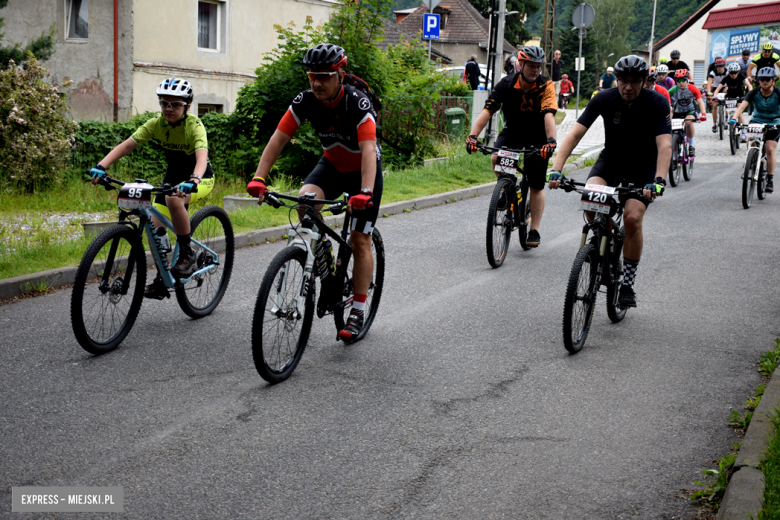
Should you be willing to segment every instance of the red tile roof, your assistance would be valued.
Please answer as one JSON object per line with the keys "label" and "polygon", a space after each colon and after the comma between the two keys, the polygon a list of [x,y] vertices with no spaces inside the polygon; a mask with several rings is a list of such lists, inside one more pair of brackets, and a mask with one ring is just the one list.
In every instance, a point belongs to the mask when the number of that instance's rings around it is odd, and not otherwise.
{"label": "red tile roof", "polygon": [[715,29],[729,27],[735,27],[775,22],[780,22],[780,0],[775,2],[763,3],[726,9],[713,10],[709,15],[702,28],[705,29]]}
{"label": "red tile roof", "polygon": [[[487,45],[488,37],[489,21],[482,16],[467,0],[447,0],[434,9],[434,13],[448,13],[448,18],[444,29],[440,31],[439,43],[473,43]],[[408,15],[397,24],[399,31],[411,37],[417,34],[422,28],[423,15],[428,12],[426,6],[422,5],[412,13]],[[504,52],[514,52],[514,47],[505,38],[504,43]]]}

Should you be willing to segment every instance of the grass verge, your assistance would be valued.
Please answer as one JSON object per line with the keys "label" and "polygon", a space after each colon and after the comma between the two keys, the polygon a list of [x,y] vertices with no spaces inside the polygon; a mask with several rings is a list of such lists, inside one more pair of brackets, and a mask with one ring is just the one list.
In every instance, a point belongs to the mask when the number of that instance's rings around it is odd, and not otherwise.
{"label": "grass verge", "polygon": [[769,444],[760,468],[764,474],[765,488],[763,499],[763,508],[757,512],[757,520],[780,520],[780,433],[780,408],[778,408],[770,418],[773,425],[775,433]]}

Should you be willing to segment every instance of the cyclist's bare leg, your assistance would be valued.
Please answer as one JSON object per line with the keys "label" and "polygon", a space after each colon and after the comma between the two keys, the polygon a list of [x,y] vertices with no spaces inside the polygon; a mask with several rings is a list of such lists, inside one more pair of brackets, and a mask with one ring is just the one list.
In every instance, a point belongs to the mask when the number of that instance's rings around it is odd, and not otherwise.
{"label": "cyclist's bare leg", "polygon": [[774,173],[776,162],[776,149],[779,142],[772,140],[768,140],[765,145],[766,149],[767,169],[767,174],[771,177]]}
{"label": "cyclist's bare leg", "polygon": [[695,120],[694,116],[689,115],[685,117],[686,125],[686,134],[689,139],[695,137],[695,134],[693,121]]}
{"label": "cyclist's bare leg", "polygon": [[636,261],[640,261],[643,245],[643,234],[642,227],[643,219],[646,209],[645,204],[635,199],[628,199],[625,205],[623,218],[626,234],[623,252],[625,258]]}
{"label": "cyclist's bare leg", "polygon": [[530,196],[530,201],[529,199],[532,220],[531,229],[539,231],[539,226],[542,216],[544,210],[546,197],[543,189],[539,190],[533,188],[529,188]]}
{"label": "cyclist's bare leg", "polygon": [[174,196],[166,196],[166,205],[171,215],[171,221],[177,235],[186,235],[190,233],[190,218],[185,204],[189,203],[192,195],[186,195],[185,197],[181,198]]}
{"label": "cyclist's bare leg", "polygon": [[718,124],[718,112],[717,108],[719,103],[719,101],[716,97],[712,102],[712,106],[713,124],[716,125]]}
{"label": "cyclist's bare leg", "polygon": [[354,294],[367,294],[369,289],[373,271],[373,257],[371,249],[372,239],[372,235],[353,230],[350,234],[350,239],[354,260],[353,276]]}
{"label": "cyclist's bare leg", "polygon": [[[298,196],[302,196],[306,193],[315,193],[315,199],[324,199],[325,197],[324,191],[318,186],[313,184],[307,184],[303,185],[299,191]],[[299,220],[302,220],[305,214],[305,209],[298,209]],[[315,209],[320,210],[323,205],[317,205]],[[321,213],[317,215],[321,218]]]}
{"label": "cyclist's bare leg", "polygon": [[491,166],[492,170],[496,176],[497,178],[499,174],[499,173],[495,171],[495,167],[497,163],[497,154],[493,153],[495,154],[491,154]]}

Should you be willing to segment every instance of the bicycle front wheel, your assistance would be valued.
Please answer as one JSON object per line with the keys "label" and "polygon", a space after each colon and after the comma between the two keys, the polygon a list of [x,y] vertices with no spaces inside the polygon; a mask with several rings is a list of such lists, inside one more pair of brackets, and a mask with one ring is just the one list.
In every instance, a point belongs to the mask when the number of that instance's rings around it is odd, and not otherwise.
{"label": "bicycle front wheel", "polygon": [[732,155],[735,155],[737,147],[737,140],[739,139],[738,134],[734,126],[730,126],[729,131],[729,136],[730,150]]}
{"label": "bicycle front wheel", "polygon": [[681,160],[682,160],[679,147],[679,135],[673,132],[671,147],[673,154],[677,154],[676,158],[673,156],[670,161],[669,180],[672,187],[678,186],[680,177],[680,171],[679,171]]}
{"label": "bicycle front wheel", "polygon": [[532,249],[527,244],[527,238],[531,223],[531,214],[529,196],[529,190],[527,180],[524,176],[520,187],[521,201],[517,203],[516,212],[516,216],[519,238],[521,247],[525,250]]}
{"label": "bicycle front wheel", "polygon": [[694,171],[694,166],[695,158],[691,157],[688,157],[688,163],[683,166],[683,176],[686,181],[690,181],[692,179]]}
{"label": "bicycle front wheel", "polygon": [[[363,339],[374,321],[383,291],[385,267],[385,254],[382,237],[378,230],[374,228],[372,234],[373,274],[370,282],[364,309],[364,320],[363,329],[352,342]],[[335,287],[341,288],[341,294],[338,300],[340,302],[350,301],[354,295],[353,278],[354,255],[350,255],[342,278]],[[343,330],[352,305],[337,305],[333,313],[337,331]]]}
{"label": "bicycle front wheel", "polygon": [[111,351],[121,343],[130,331],[140,310],[146,278],[146,256],[139,236],[130,226],[116,225],[100,233],[93,241],[82,258],[75,277],[71,301],[71,321],[76,339],[84,350],[96,355]]}
{"label": "bicycle front wheel", "polygon": [[759,170],[758,175],[758,179],[756,183],[756,187],[757,195],[759,200],[764,200],[766,196],[765,192],[767,181],[767,174],[764,168],[764,161],[758,159],[758,168]]}
{"label": "bicycle front wheel", "polygon": [[232,272],[234,253],[234,236],[232,224],[227,214],[222,208],[211,205],[203,208],[196,213],[191,220],[191,237],[202,244],[191,243],[196,255],[196,271],[214,264],[215,267],[204,273],[194,276],[184,285],[177,283],[175,289],[177,300],[182,310],[189,316],[196,319],[209,315],[217,306],[223,297],[229,283]]}
{"label": "bicycle front wheel", "polygon": [[626,314],[628,308],[622,308],[618,306],[618,295],[623,279],[623,252],[622,248],[625,235],[625,228],[621,227],[619,233],[622,238],[614,246],[620,249],[615,252],[612,258],[611,273],[611,277],[614,282],[610,281],[607,285],[607,313],[610,320],[614,323],[622,321]]}
{"label": "bicycle front wheel", "polygon": [[588,334],[595,306],[597,292],[598,256],[595,247],[588,242],[580,250],[575,258],[570,275],[565,298],[563,318],[563,336],[565,348],[572,354],[579,352],[584,345]]}
{"label": "bicycle front wheel", "polygon": [[718,110],[719,120],[719,139],[723,141],[724,135],[724,130],[725,122],[724,124],[725,116],[725,109],[722,109],[722,102],[719,106],[719,112]]}
{"label": "bicycle front wheel", "polygon": [[489,264],[494,268],[500,267],[505,259],[512,231],[512,207],[515,202],[515,190],[510,180],[506,178],[500,178],[496,185],[490,201],[486,229],[486,250]]}
{"label": "bicycle front wheel", "polygon": [[[306,258],[306,251],[296,247],[287,247],[277,254],[271,263],[262,281],[255,307],[252,325],[252,348],[254,364],[260,376],[269,383],[275,384],[285,380],[292,374],[300,360],[307,344],[313,319],[314,305],[314,284],[305,276],[304,269]],[[304,308],[300,308],[298,298],[301,294],[305,295]]]}
{"label": "bicycle front wheel", "polygon": [[743,174],[742,199],[742,204],[744,209],[749,209],[753,198],[755,182],[754,179],[754,170],[757,166],[758,149],[752,146],[748,151]]}

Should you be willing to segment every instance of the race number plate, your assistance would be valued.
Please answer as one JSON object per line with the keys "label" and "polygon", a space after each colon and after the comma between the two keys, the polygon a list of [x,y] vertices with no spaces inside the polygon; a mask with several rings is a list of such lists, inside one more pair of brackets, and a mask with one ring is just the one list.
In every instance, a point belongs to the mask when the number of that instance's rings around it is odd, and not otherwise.
{"label": "race number plate", "polygon": [[582,194],[581,203],[581,209],[588,211],[600,213],[609,214],[611,206],[612,196],[615,192],[615,188],[607,186],[595,184],[586,184]]}
{"label": "race number plate", "polygon": [[682,130],[684,125],[684,120],[682,119],[672,119],[672,131],[675,131]]}
{"label": "race number plate", "polygon": [[499,173],[510,174],[517,174],[517,165],[519,161],[520,155],[519,153],[511,152],[503,150],[500,150],[497,155],[497,163],[494,170]]}
{"label": "race number plate", "polygon": [[729,99],[725,100],[726,109],[731,109],[736,108],[737,104],[737,100],[735,99]]}
{"label": "race number plate", "polygon": [[718,100],[722,100],[721,101],[725,99],[725,93],[718,93],[716,96]]}
{"label": "race number plate", "polygon": [[151,198],[153,186],[145,183],[128,183],[121,187],[118,199],[118,207],[125,209],[148,209],[152,207],[152,203]]}
{"label": "race number plate", "polygon": [[746,133],[749,138],[756,138],[763,137],[764,129],[765,124],[752,123],[754,124],[749,124]]}

